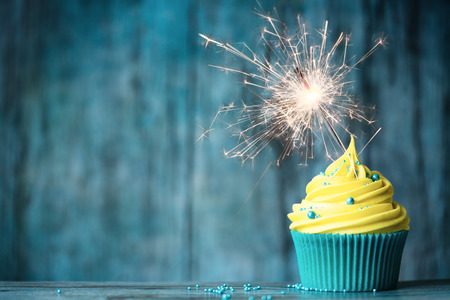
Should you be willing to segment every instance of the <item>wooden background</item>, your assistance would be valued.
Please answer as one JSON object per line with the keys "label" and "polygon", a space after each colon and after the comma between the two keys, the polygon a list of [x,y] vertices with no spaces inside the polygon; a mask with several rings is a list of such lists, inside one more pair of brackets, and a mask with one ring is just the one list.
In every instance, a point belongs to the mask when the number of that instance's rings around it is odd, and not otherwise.
{"label": "wooden background", "polygon": [[[222,149],[231,147],[235,142],[226,130],[214,130],[207,141],[194,143],[214,116],[220,105],[255,96],[242,86],[239,76],[227,75],[207,65],[231,65],[243,69],[252,67],[212,48],[203,48],[198,32],[229,42],[245,41],[260,52],[259,34],[264,21],[253,13],[255,1],[80,1],[40,1],[10,0],[0,6],[0,280],[123,280],[127,281],[232,280],[298,281],[297,266],[286,215],[293,204],[304,197],[306,183],[329,163],[318,149],[316,158],[306,167],[299,166],[295,158],[285,160],[279,168],[271,165],[258,186],[252,190],[260,176],[279,151],[275,145],[252,165],[223,157]],[[396,200],[405,206],[412,221],[403,261],[401,279],[450,278],[449,126],[450,122],[449,77],[449,4],[446,0],[426,1],[411,0],[393,1],[309,1],[267,0],[260,3],[269,11],[276,6],[281,19],[292,27],[299,12],[314,27],[320,28],[328,18],[332,41],[342,31],[352,34],[352,54],[359,57],[371,47],[374,34],[385,33],[389,38],[389,45],[364,62],[349,78],[356,81],[353,92],[363,104],[377,106],[376,118],[382,131],[364,152],[361,160],[372,169],[379,170],[394,184]],[[363,137],[357,147],[364,145],[368,137]]]}

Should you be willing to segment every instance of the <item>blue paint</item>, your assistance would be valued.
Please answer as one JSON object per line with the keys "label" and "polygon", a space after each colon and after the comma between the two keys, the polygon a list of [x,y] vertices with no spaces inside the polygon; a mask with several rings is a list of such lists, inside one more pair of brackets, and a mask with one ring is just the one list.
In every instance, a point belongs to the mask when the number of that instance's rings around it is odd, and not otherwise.
{"label": "blue paint", "polygon": [[[1,217],[0,222],[0,280],[182,281],[216,278],[221,274],[240,280],[277,281],[282,273],[288,278],[296,278],[295,269],[278,264],[273,271],[240,244],[240,233],[233,237],[219,251],[242,253],[250,270],[261,269],[257,276],[231,261],[215,261],[213,266],[202,262],[201,253],[216,253],[218,245],[213,240],[227,232],[221,227],[207,226],[210,218],[230,218],[251,190],[267,163],[267,155],[256,158],[253,171],[248,164],[241,168],[236,161],[224,159],[221,150],[235,144],[230,132],[223,132],[219,125],[208,140],[195,144],[202,127],[208,126],[222,103],[239,99],[253,101],[255,96],[239,84],[241,76],[226,75],[207,65],[225,65],[251,71],[252,67],[228,55],[217,54],[217,47],[203,48],[197,34],[201,32],[226,42],[246,42],[259,53],[265,50],[255,37],[262,24],[261,18],[252,14],[255,1],[222,1],[206,5],[201,1],[58,1],[22,1],[20,6],[6,0],[1,24],[5,34],[1,42],[2,71],[0,124],[3,146],[0,152],[0,170],[3,175],[0,196]],[[372,104],[381,106],[375,117],[381,120],[394,120],[402,109],[406,108],[405,123],[373,141],[365,151],[372,166],[393,181],[396,199],[415,215],[420,215],[420,205],[431,193],[424,188],[412,194],[409,187],[416,187],[415,165],[429,165],[424,159],[446,158],[450,152],[447,142],[438,142],[442,147],[432,147],[433,141],[446,141],[449,115],[444,96],[450,94],[445,71],[450,68],[442,47],[426,47],[427,51],[417,51],[416,47],[392,47],[387,51],[377,51],[355,75],[364,79],[350,85]],[[323,15],[332,8],[336,13],[329,24],[332,35],[339,31],[336,24],[354,32],[349,50],[357,56],[371,46],[366,37],[378,32],[366,32],[359,24],[371,13],[371,19],[377,20],[376,30],[424,45],[448,45],[441,28],[447,28],[446,1],[438,0],[415,11],[407,2],[378,4],[374,1],[363,5],[321,3],[265,0],[261,3],[267,11],[280,5],[288,26],[295,31],[297,13],[301,11],[313,30],[323,25]],[[304,192],[306,183],[322,168],[328,164],[321,146],[316,143],[311,167],[298,169],[296,153],[283,162],[282,168],[270,168],[253,195],[255,203],[270,211],[277,211],[280,206],[273,196],[286,203],[298,202],[294,195]],[[425,233],[418,234],[416,241],[432,243],[428,260],[445,261],[421,274],[421,262],[414,259],[410,250],[403,259],[413,272],[400,275],[409,280],[449,275],[444,243],[433,243]],[[416,73],[415,80],[394,81],[387,91],[397,103],[389,107],[390,99],[368,95],[361,85],[370,85],[372,91],[385,91],[387,78],[396,78],[395,74],[410,74],[411,62],[429,66],[435,76]],[[287,238],[277,233],[289,229],[281,228],[260,232],[262,240],[274,240],[258,251],[258,257],[282,261],[284,255],[275,249]],[[449,167],[433,168],[433,176],[423,176],[425,186],[433,183],[437,204],[447,201],[448,187],[435,178],[447,178]],[[236,222],[242,229],[264,222],[265,214],[249,213],[255,206],[249,205]],[[421,19],[419,36],[411,36],[411,17],[417,15]],[[267,148],[270,160],[281,153],[275,140]],[[445,237],[446,224],[435,224],[435,236]],[[400,15],[398,23],[386,19],[393,11]],[[415,124],[411,111],[420,112],[422,121]],[[386,68],[386,56],[396,63],[396,68]],[[423,92],[412,101],[408,95],[417,89]],[[128,245],[139,245],[131,258]],[[429,224],[432,217],[422,215],[424,224]],[[409,146],[422,142],[422,151]],[[198,235],[207,242],[196,243]],[[249,236],[248,244],[252,245],[255,237]],[[229,121],[228,115],[217,123]],[[411,135],[425,130],[428,134]],[[359,140],[358,151],[365,142]],[[149,243],[157,238],[161,243]]]}

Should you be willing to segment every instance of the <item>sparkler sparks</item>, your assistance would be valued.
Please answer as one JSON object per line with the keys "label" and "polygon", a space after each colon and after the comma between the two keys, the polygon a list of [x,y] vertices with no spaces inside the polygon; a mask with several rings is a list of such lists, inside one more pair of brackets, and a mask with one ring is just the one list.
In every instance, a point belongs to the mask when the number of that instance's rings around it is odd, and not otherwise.
{"label": "sparkler sparks", "polygon": [[[237,118],[234,123],[228,126],[234,128],[245,127],[237,131],[238,141],[236,146],[224,153],[229,158],[238,157],[244,161],[255,158],[270,142],[277,140],[282,144],[283,150],[277,160],[277,166],[283,159],[297,151],[304,154],[305,159],[313,156],[314,137],[323,140],[327,156],[331,158],[325,140],[331,138],[345,153],[345,149],[334,127],[340,127],[350,134],[345,122],[349,118],[370,124],[374,123],[364,115],[360,107],[351,98],[348,92],[350,82],[345,79],[349,72],[370,55],[385,41],[380,37],[370,50],[354,64],[348,64],[347,53],[349,37],[341,33],[336,41],[330,47],[327,40],[328,22],[326,22],[322,31],[318,31],[320,43],[310,45],[309,32],[298,16],[298,33],[292,36],[288,35],[278,20],[266,15],[256,13],[267,21],[270,26],[263,29],[261,36],[266,52],[271,54],[272,59],[259,56],[244,43],[242,51],[228,43],[223,43],[201,34],[206,46],[214,45],[256,66],[257,71],[253,73],[221,66],[212,66],[227,72],[239,73],[245,77],[243,84],[260,88],[267,97],[258,96],[258,103],[224,106],[219,110],[210,126],[199,139],[203,138],[211,131],[218,116],[227,112],[237,112]],[[342,47],[342,58],[335,62],[335,55],[338,47]]]}

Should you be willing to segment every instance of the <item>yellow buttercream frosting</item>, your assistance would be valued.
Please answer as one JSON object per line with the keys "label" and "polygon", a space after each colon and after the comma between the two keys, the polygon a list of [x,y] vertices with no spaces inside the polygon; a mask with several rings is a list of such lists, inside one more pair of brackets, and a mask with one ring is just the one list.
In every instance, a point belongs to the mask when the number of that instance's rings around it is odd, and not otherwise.
{"label": "yellow buttercream frosting", "polygon": [[352,137],[349,147],[343,155],[329,166],[326,171],[314,177],[306,188],[307,195],[300,204],[293,204],[293,212],[287,215],[291,221],[290,229],[306,233],[358,234],[368,234],[389,233],[404,230],[409,230],[409,218],[404,207],[393,201],[394,190],[391,184],[381,173],[371,170],[362,164],[358,158],[353,137]]}

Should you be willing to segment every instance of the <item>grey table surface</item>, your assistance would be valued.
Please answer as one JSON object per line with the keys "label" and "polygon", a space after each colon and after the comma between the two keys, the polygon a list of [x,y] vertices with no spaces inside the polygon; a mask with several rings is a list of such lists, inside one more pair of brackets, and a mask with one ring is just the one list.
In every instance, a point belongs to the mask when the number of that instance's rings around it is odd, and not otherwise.
{"label": "grey table surface", "polygon": [[44,282],[8,281],[0,282],[0,299],[61,299],[65,298],[76,299],[225,299],[226,294],[231,294],[230,299],[330,299],[334,298],[367,299],[375,298],[384,300],[393,299],[450,299],[450,279],[446,280],[414,281],[399,282],[397,289],[388,291],[364,292],[354,293],[307,291],[287,287],[288,283],[283,282],[273,283],[252,283],[252,287],[260,286],[260,290],[244,291],[245,282],[230,282],[226,283],[228,287],[233,287],[234,291],[227,290],[221,295],[210,292],[205,292],[205,289],[216,289],[224,284],[223,282],[195,283],[197,282],[176,283],[96,282]]}

